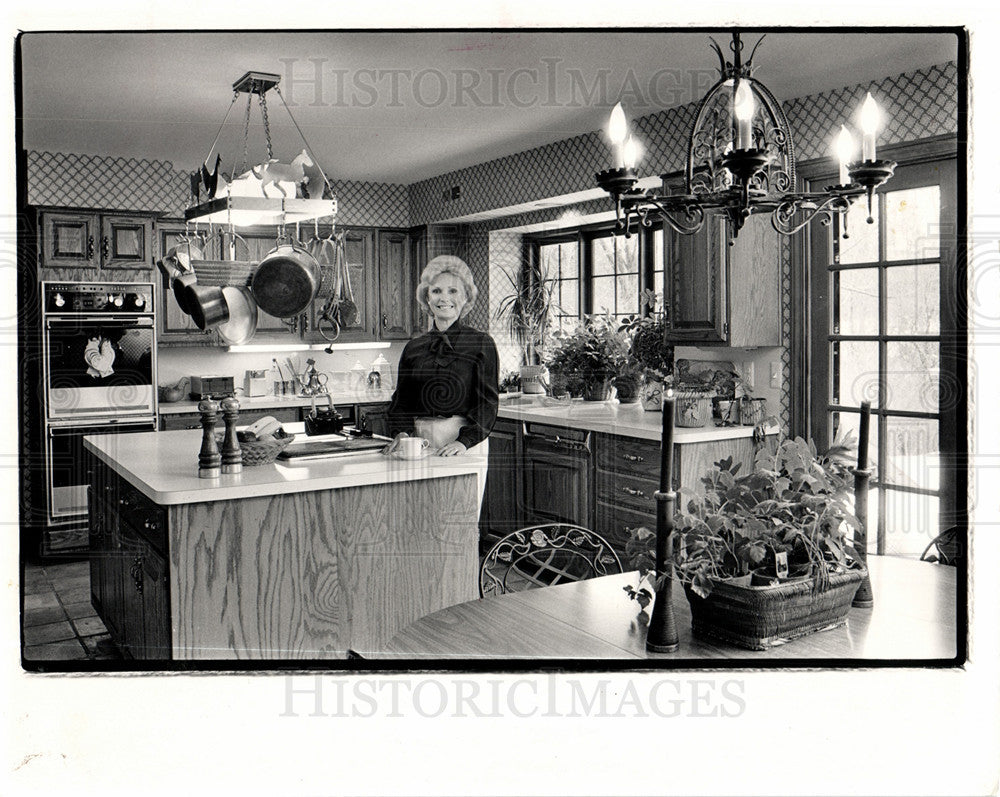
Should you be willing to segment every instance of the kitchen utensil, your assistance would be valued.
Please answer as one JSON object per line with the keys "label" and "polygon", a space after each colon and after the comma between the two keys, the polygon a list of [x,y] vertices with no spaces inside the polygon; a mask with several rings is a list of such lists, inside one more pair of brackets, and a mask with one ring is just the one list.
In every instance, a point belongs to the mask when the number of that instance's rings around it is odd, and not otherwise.
{"label": "kitchen utensil", "polygon": [[[249,289],[239,287],[227,286],[222,288],[223,296],[225,300],[229,315],[229,320],[219,326],[217,330],[223,341],[231,345],[241,345],[247,343],[256,333],[258,315],[256,301]],[[256,395],[264,395],[263,392]]]}
{"label": "kitchen utensil", "polygon": [[193,301],[193,296],[190,292],[190,288],[197,283],[197,275],[193,272],[183,272],[176,275],[172,282],[172,287],[176,303],[183,313],[190,315]]}
{"label": "kitchen utensil", "polygon": [[326,396],[328,404],[327,409],[317,410],[315,396],[312,397],[310,414],[305,417],[304,421],[306,436],[333,434],[342,431],[344,424],[343,418],[334,406],[331,395],[327,392]]}
{"label": "kitchen utensil", "polygon": [[341,297],[339,305],[339,316],[341,326],[353,326],[358,322],[359,314],[351,285],[345,247],[342,243],[338,250],[338,255],[341,277]]}
{"label": "kitchen utensil", "polygon": [[215,286],[204,286],[196,284],[192,284],[187,287],[186,294],[189,314],[199,329],[204,330],[214,328],[228,321],[230,317],[229,308],[222,288]]}
{"label": "kitchen utensil", "polygon": [[279,244],[261,260],[252,278],[251,287],[259,306],[266,312],[278,318],[290,318],[304,311],[315,298],[319,290],[321,279],[321,272],[318,262],[307,250],[287,239],[279,239]]}
{"label": "kitchen utensil", "polygon": [[185,390],[190,381],[187,377],[183,377],[179,382],[172,386],[159,386],[159,401],[166,403],[171,403],[179,401],[184,397]]}

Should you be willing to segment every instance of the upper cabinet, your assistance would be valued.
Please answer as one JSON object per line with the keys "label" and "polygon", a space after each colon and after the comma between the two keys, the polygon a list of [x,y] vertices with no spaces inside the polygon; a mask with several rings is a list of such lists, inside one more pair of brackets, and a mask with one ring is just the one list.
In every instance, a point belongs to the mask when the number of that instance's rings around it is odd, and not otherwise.
{"label": "upper cabinet", "polygon": [[152,265],[153,229],[152,215],[42,210],[39,214],[39,233],[38,250],[39,266],[43,269],[58,269],[61,273],[46,274],[52,278],[121,280],[130,278],[120,272],[127,270],[146,270]]}
{"label": "upper cabinet", "polygon": [[669,313],[669,338],[674,343],[697,345],[726,345],[736,347],[777,346],[781,344],[781,267],[778,235],[766,216],[752,216],[746,222],[732,245],[728,245],[727,220],[719,216],[708,218],[700,231],[691,235],[677,234],[665,225],[664,270],[665,278],[664,291]]}
{"label": "upper cabinet", "polygon": [[378,257],[379,337],[383,340],[409,339],[413,331],[413,317],[414,291],[410,263],[410,243],[408,234],[404,231],[380,231],[378,235]]}

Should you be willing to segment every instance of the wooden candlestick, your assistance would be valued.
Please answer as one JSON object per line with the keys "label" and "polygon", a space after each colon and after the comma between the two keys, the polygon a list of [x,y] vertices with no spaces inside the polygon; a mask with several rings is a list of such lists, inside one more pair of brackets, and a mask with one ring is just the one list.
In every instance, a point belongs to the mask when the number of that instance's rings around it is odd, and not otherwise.
{"label": "wooden candlestick", "polygon": [[214,430],[217,417],[218,404],[210,398],[204,398],[199,402],[198,409],[201,414],[201,423],[203,430],[202,444],[199,455],[199,469],[198,474],[200,478],[218,478],[221,474],[221,457]]}
{"label": "wooden candlestick", "polygon": [[647,634],[646,647],[650,652],[667,653],[677,651],[679,644],[672,604],[672,575],[671,571],[673,519],[676,494],[672,489],[672,460],[675,402],[673,395],[669,395],[664,399],[661,444],[660,488],[654,494],[657,504],[656,574],[664,577],[657,591]]}
{"label": "wooden candlestick", "polygon": [[225,433],[221,453],[222,473],[229,474],[235,474],[242,472],[242,452],[236,434],[236,425],[239,413],[240,405],[236,397],[226,397],[220,404],[225,425]]}
{"label": "wooden candlestick", "polygon": [[[867,466],[871,412],[871,403],[865,400],[861,405],[857,466],[855,470],[855,515],[859,520],[860,528],[856,530],[854,537],[854,548],[861,560],[861,564],[866,566],[868,538],[867,532],[868,520],[868,502],[870,471]],[[874,603],[873,593],[868,572],[859,587],[852,602],[852,607],[863,608],[872,608]]]}

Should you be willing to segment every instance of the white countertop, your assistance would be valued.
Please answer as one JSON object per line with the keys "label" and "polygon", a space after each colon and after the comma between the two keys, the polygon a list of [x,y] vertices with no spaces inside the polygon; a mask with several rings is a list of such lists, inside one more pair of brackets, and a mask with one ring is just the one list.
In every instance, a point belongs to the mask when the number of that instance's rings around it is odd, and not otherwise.
{"label": "white countertop", "polygon": [[[376,453],[362,453],[289,465],[279,461],[272,464],[244,467],[241,473],[224,475],[213,479],[198,478],[198,459],[202,436],[201,430],[167,431],[112,435],[92,435],[84,438],[84,446],[155,503],[167,505],[238,499],[244,497],[324,490],[367,485],[430,479],[469,474],[485,477],[487,463],[485,458],[473,456],[441,457],[429,456],[419,460],[406,461]],[[285,424],[286,430],[295,432],[296,424]]]}
{"label": "white countertop", "polygon": [[[554,425],[656,441],[661,440],[663,419],[661,412],[652,412],[642,409],[641,404],[620,404],[616,401],[598,402],[575,400],[568,403],[545,397],[527,397],[508,400],[501,399],[499,413],[501,418]],[[754,426],[714,426],[711,421],[708,426],[697,428],[674,427],[674,443],[679,445],[752,437]],[[769,434],[776,433],[778,428],[768,429]]]}
{"label": "white countertop", "polygon": [[[267,396],[250,398],[237,395],[241,410],[254,410],[287,407],[311,406],[311,398],[307,396]],[[388,402],[392,396],[393,390],[369,390],[335,391],[330,394],[335,405],[340,405]],[[185,400],[177,402],[158,402],[158,414],[163,415],[193,413],[198,412],[198,401]],[[327,401],[325,395],[316,397],[318,406],[325,407]]]}

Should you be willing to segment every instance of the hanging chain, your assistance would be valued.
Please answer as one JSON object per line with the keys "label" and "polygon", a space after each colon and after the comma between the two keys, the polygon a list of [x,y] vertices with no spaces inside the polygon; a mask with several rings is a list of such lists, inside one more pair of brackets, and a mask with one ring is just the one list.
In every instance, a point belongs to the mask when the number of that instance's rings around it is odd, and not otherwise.
{"label": "hanging chain", "polygon": [[[251,105],[252,100],[251,95],[248,94],[245,117],[244,132],[244,143],[242,164],[240,168],[240,174],[246,172],[248,165],[248,154],[249,132]],[[234,167],[233,179],[235,178],[236,172]]]}
{"label": "hanging chain", "polygon": [[267,149],[267,157],[268,161],[273,159],[271,135],[270,133],[266,97],[266,93],[261,90],[259,96]]}

